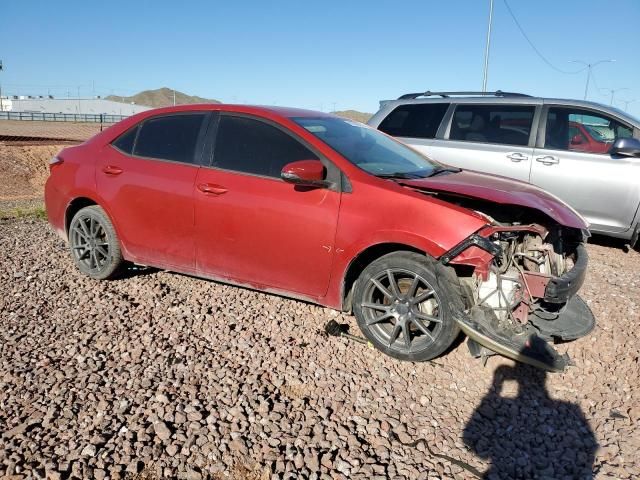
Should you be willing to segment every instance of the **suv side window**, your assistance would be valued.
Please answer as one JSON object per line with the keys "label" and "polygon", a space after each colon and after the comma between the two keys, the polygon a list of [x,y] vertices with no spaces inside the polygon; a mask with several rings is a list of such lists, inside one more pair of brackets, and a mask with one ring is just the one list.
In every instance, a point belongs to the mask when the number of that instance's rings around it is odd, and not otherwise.
{"label": "suv side window", "polygon": [[185,114],[161,116],[149,119],[142,123],[134,146],[134,155],[144,157],[173,161],[191,164],[197,163],[195,156],[196,145],[206,114],[201,112],[193,114]]}
{"label": "suv side window", "polygon": [[412,104],[400,105],[395,109],[382,121],[378,127],[379,130],[392,136],[401,137],[424,138],[431,139],[435,138],[437,132],[440,124],[450,104],[448,103],[425,103],[421,104]]}
{"label": "suv side window", "polygon": [[619,138],[633,137],[633,129],[612,118],[605,115],[588,110],[584,110],[568,107],[551,107],[548,111],[545,132],[545,148],[596,154],[607,154],[615,140]]}
{"label": "suv side window", "polygon": [[216,140],[213,166],[222,169],[257,175],[279,178],[283,167],[288,163],[300,160],[310,160],[319,159],[314,153],[296,139],[277,128],[264,122],[246,117],[223,115],[220,119]]}
{"label": "suv side window", "polygon": [[449,139],[453,140],[510,145],[528,146],[535,109],[533,106],[495,105],[474,104],[457,106],[452,120]]}

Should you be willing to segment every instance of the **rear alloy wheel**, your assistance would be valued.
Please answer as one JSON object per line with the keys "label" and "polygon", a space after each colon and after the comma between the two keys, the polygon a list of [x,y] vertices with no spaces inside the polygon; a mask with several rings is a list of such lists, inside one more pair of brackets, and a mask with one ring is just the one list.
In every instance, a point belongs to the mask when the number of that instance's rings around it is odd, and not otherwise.
{"label": "rear alloy wheel", "polygon": [[451,274],[444,267],[422,255],[411,252],[396,252],[381,257],[368,266],[361,274],[355,287],[353,309],[360,328],[369,341],[380,350],[391,356],[402,360],[415,361],[425,361],[441,355],[452,343],[460,331],[453,314],[457,309],[462,310],[463,304],[459,294],[451,283]]}
{"label": "rear alloy wheel", "polygon": [[103,209],[98,206],[94,205],[79,210],[72,219],[69,230],[69,243],[73,259],[79,270],[94,279],[111,279],[117,276],[123,265],[123,261],[119,241],[112,224]]}

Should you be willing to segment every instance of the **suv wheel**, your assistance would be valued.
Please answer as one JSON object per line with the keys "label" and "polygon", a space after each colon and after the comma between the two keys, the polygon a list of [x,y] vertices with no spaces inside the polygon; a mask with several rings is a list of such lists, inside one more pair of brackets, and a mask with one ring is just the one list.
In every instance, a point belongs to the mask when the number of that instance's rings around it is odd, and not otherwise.
{"label": "suv wheel", "polygon": [[427,361],[443,353],[453,342],[459,333],[459,328],[453,314],[464,309],[457,280],[454,273],[433,260],[413,252],[394,252],[375,260],[361,273],[354,291],[353,309],[360,328],[365,336],[376,348],[397,359],[411,361]]}
{"label": "suv wheel", "polygon": [[80,271],[94,279],[110,279],[116,277],[120,271],[124,263],[118,238],[111,222],[102,208],[96,205],[81,208],[74,216],[69,227],[69,244],[73,260]]}

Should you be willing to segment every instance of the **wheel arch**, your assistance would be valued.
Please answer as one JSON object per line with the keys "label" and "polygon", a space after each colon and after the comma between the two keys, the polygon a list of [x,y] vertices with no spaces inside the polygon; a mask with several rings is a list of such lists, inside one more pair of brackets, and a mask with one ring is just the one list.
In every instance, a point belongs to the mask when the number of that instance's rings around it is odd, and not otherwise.
{"label": "wheel arch", "polygon": [[87,206],[96,205],[100,206],[98,202],[95,200],[86,196],[79,196],[70,201],[65,210],[65,214],[64,225],[65,233],[68,237],[71,222],[76,213]]}
{"label": "wheel arch", "polygon": [[358,253],[349,263],[342,279],[341,294],[342,310],[346,312],[351,311],[352,296],[355,284],[362,271],[371,263],[377,259],[392,252],[403,251],[414,252],[424,255],[428,255],[425,251],[411,245],[405,243],[389,242],[383,242],[370,245]]}

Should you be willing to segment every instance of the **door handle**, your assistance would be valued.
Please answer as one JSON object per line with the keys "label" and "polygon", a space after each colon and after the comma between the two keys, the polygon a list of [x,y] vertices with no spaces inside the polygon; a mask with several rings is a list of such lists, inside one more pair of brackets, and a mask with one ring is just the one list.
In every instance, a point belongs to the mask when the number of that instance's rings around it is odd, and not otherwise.
{"label": "door handle", "polygon": [[512,161],[515,162],[519,162],[528,160],[528,156],[523,154],[519,152],[512,152],[514,153],[510,153],[506,156]]}
{"label": "door handle", "polygon": [[556,156],[547,155],[545,156],[537,157],[536,160],[538,162],[548,166],[555,164],[558,164],[560,160]]}
{"label": "door handle", "polygon": [[102,171],[106,174],[111,176],[115,176],[121,174],[123,171],[123,169],[119,167],[111,165],[106,165],[108,166],[103,167]]}
{"label": "door handle", "polygon": [[208,194],[219,195],[223,194],[227,192],[227,189],[219,185],[206,183],[202,183],[204,184],[200,184],[196,187],[203,193]]}

